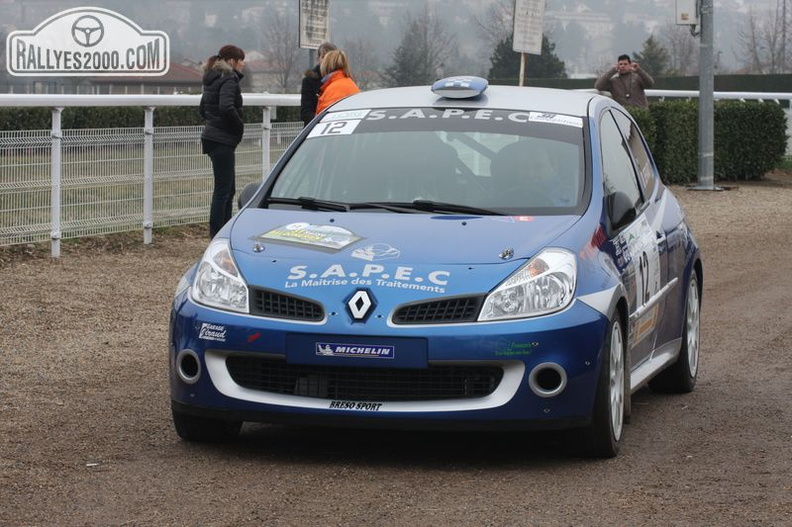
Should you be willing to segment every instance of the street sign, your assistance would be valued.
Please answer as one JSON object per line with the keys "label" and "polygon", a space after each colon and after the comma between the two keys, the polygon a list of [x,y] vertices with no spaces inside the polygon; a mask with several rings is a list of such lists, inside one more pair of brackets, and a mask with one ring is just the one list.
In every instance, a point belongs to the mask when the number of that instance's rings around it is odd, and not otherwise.
{"label": "street sign", "polygon": [[515,0],[513,38],[513,50],[519,52],[540,55],[542,50],[542,29],[545,10],[545,0]]}
{"label": "street sign", "polygon": [[321,44],[329,40],[329,0],[300,0],[299,9],[299,47],[306,49],[318,49]]}

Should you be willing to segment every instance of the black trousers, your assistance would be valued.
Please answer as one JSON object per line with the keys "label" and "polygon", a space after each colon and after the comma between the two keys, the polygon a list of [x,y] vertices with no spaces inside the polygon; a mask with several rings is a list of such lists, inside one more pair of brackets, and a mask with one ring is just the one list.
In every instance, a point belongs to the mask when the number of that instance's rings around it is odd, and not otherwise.
{"label": "black trousers", "polygon": [[235,192],[235,147],[208,141],[204,141],[204,151],[211,159],[214,177],[214,188],[210,208],[209,226],[210,230],[210,237],[214,237],[217,233],[232,217],[233,199]]}

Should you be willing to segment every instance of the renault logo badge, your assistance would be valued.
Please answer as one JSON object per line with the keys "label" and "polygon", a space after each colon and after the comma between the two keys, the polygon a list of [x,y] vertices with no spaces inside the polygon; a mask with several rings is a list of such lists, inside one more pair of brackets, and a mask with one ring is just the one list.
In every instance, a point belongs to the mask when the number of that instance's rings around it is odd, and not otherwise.
{"label": "renault logo badge", "polygon": [[365,320],[372,310],[375,305],[373,297],[365,290],[358,290],[346,301],[347,308],[350,314],[355,321],[361,321]]}

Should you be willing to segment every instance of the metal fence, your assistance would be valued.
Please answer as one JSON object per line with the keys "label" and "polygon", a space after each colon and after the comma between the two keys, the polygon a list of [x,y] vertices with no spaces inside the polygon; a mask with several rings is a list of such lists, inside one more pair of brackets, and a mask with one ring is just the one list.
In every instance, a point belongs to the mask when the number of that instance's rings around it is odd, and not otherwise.
{"label": "metal fence", "polygon": [[[198,96],[131,96],[109,96],[116,105],[144,105],[147,117],[142,127],[60,130],[60,113],[64,106],[96,106],[97,96],[86,99],[79,96],[46,98],[56,100],[27,99],[17,97],[14,104],[0,100],[2,106],[53,106],[53,125],[51,130],[0,132],[0,246],[51,241],[53,257],[59,256],[61,239],[73,238],[143,229],[145,243],[150,243],[152,228],[206,222],[214,182],[209,158],[202,154],[200,140],[201,126],[154,127],[154,107],[169,105],[198,105]],[[262,106],[263,123],[246,125],[243,139],[236,151],[237,188],[262,179],[303,127],[301,123],[270,123],[271,105],[291,106],[299,104],[299,96],[282,96],[246,95],[246,106]]]}

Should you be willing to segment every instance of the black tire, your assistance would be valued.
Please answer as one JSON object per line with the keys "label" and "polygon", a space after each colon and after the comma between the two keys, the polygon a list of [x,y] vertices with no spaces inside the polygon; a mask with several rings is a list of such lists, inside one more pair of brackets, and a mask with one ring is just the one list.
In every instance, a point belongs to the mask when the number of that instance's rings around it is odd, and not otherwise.
{"label": "black tire", "polygon": [[694,390],[696,383],[699,366],[700,334],[700,299],[697,276],[694,272],[688,285],[685,308],[685,314],[681,348],[677,360],[649,382],[650,388],[656,392],[665,393],[688,393]]}
{"label": "black tire", "polygon": [[201,417],[172,410],[173,420],[175,429],[180,438],[188,442],[197,442],[218,443],[229,442],[233,440],[238,436],[242,422],[230,421]]}
{"label": "black tire", "polygon": [[612,458],[618,454],[623,436],[626,405],[626,397],[629,397],[626,381],[627,376],[626,361],[626,345],[621,323],[616,316],[610,323],[609,330],[603,346],[600,372],[595,399],[593,415],[590,425],[583,430],[583,454],[588,457],[601,458]]}

